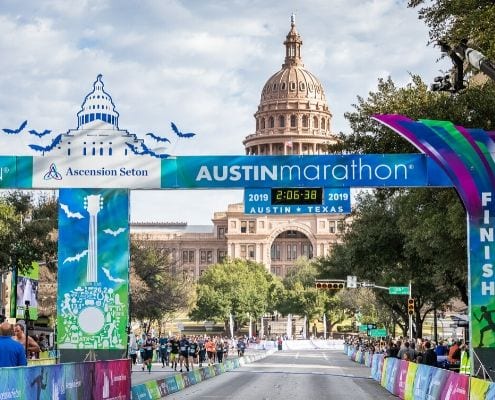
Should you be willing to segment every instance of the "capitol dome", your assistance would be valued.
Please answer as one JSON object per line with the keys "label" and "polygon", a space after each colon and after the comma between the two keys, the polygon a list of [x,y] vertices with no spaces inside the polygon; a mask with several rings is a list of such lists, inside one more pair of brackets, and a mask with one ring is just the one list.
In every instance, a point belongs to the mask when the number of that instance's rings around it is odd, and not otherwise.
{"label": "capitol dome", "polygon": [[119,113],[115,110],[115,106],[110,95],[104,91],[103,87],[104,87],[101,74],[99,74],[93,85],[93,91],[86,96],[83,102],[81,109],[77,114],[78,120],[78,125],[77,129],[93,129],[97,128],[104,129],[118,129],[118,121]]}
{"label": "capitol dome", "polygon": [[331,115],[321,83],[314,75],[304,68],[301,56],[302,39],[296,29],[294,15],[291,20],[291,28],[284,42],[286,49],[285,60],[281,70],[277,72],[268,79],[262,90],[260,103],[255,114],[256,124],[256,133],[246,137],[243,143],[248,155],[310,154],[327,154],[327,145],[336,141],[335,137],[331,132]]}

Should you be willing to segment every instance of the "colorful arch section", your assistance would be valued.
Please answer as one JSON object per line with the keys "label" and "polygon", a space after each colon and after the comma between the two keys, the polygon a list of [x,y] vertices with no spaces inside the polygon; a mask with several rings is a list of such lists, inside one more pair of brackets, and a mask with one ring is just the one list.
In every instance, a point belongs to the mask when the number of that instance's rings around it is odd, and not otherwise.
{"label": "colorful arch section", "polygon": [[472,356],[471,361],[473,370],[484,368],[493,371],[495,367],[495,282],[494,271],[495,249],[494,245],[495,205],[495,166],[494,157],[495,151],[494,132],[488,132],[481,129],[470,129],[455,125],[448,121],[423,120],[415,121],[401,115],[377,115],[373,118],[391,128],[436,162],[449,178],[460,196],[467,211],[468,243],[468,279],[470,331]]}

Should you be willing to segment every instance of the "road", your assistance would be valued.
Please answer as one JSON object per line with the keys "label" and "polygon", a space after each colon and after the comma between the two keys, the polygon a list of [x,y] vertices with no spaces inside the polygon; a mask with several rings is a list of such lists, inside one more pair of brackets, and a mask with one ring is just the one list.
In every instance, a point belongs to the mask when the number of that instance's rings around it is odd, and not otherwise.
{"label": "road", "polygon": [[398,399],[370,378],[370,369],[351,361],[339,350],[302,350],[300,351],[285,351],[279,352],[253,363],[190,387],[178,393],[168,396],[167,399],[184,400],[230,400],[312,400],[319,399],[342,400]]}

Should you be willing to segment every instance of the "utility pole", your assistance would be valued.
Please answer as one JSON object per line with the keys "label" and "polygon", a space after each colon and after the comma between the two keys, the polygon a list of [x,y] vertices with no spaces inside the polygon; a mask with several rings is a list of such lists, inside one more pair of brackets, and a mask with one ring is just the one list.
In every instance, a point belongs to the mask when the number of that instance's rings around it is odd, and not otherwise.
{"label": "utility pole", "polygon": [[[409,313],[409,338],[411,342],[413,338],[413,328],[412,324],[413,320],[413,315]],[[409,284],[409,301],[411,301],[413,300],[412,295],[412,284],[410,279]]]}

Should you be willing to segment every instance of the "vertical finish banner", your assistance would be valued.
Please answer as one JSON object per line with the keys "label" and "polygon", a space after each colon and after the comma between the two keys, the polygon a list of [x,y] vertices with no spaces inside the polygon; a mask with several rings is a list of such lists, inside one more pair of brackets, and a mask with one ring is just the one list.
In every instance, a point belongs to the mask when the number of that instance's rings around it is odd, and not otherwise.
{"label": "vertical finish banner", "polygon": [[126,349],[127,343],[128,306],[129,234],[129,190],[81,189],[61,189],[59,196],[58,290],[57,301],[57,341],[59,349],[77,349],[100,350]]}
{"label": "vertical finish banner", "polygon": [[495,237],[494,233],[495,219],[495,163],[494,159],[495,147],[495,132],[487,132],[481,129],[469,129],[455,125],[448,121],[421,120],[417,122],[400,115],[381,115],[374,118],[393,129],[434,160],[445,172],[452,182],[462,200],[467,212],[468,262],[468,280],[471,364],[472,372],[482,370],[495,380]]}

